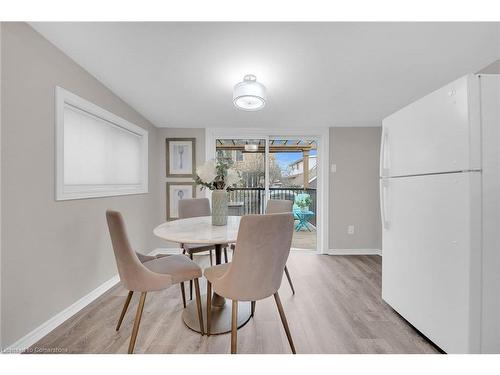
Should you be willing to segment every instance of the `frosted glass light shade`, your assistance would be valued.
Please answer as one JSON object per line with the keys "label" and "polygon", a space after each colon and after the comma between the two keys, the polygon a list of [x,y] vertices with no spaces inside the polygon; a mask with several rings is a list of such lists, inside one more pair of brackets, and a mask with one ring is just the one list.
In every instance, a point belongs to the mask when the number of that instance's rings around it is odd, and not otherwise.
{"label": "frosted glass light shade", "polygon": [[233,102],[236,107],[243,110],[248,111],[256,111],[261,109],[265,106],[267,97],[266,92],[266,87],[257,81],[255,75],[246,75],[243,81],[239,83],[234,86],[233,95]]}

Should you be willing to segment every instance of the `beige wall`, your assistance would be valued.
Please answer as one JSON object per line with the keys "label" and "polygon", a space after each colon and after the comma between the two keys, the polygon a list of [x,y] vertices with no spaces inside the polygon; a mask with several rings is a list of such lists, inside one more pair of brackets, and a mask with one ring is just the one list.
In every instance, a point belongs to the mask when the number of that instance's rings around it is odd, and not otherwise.
{"label": "beige wall", "polygon": [[[379,181],[378,176],[381,127],[340,128],[330,128],[330,164],[336,164],[336,173],[331,173],[329,194],[330,198],[330,249],[381,249],[381,231],[379,197]],[[348,225],[355,225],[355,233],[350,236],[347,232]]]}
{"label": "beige wall", "polygon": [[487,74],[500,74],[500,59],[498,60],[497,60],[492,63],[479,71],[478,73]]}
{"label": "beige wall", "polygon": [[[191,181],[185,178],[166,178],[165,151],[165,138],[196,138],[197,166],[205,161],[205,129],[156,128],[83,69],[24,23],[4,23],[1,34],[1,126],[1,233],[1,299],[2,347],[8,346],[115,275],[116,270],[104,216],[106,208],[118,209],[124,213],[133,246],[142,252],[158,247],[178,247],[155,238],[150,231],[166,218],[166,181]],[[54,197],[54,86],[60,86],[150,131],[150,169],[149,194],[56,202]],[[330,249],[377,249],[381,247],[378,190],[378,162],[380,128],[331,128],[330,133],[330,162],[338,166],[330,182]],[[357,227],[354,235],[347,235],[347,224],[353,224]]]}
{"label": "beige wall", "polygon": [[[119,209],[124,214],[133,246],[141,250],[149,250],[153,244],[152,227],[159,221],[152,215],[159,200],[159,187],[157,171],[156,128],[83,69],[24,23],[4,23],[1,36],[2,50],[2,145],[1,149],[2,238],[2,307],[3,347],[8,346],[115,275],[116,269],[104,215],[107,208]],[[150,169],[149,194],[55,202],[54,197],[54,89],[58,85],[150,131]]]}
{"label": "beige wall", "polygon": [[[205,129],[201,128],[158,128],[155,148],[157,151],[157,157],[158,157],[156,173],[160,176],[158,186],[160,194],[156,212],[158,224],[166,220],[166,182],[193,182],[193,178],[166,178],[166,138],[196,138],[196,165],[198,166],[204,163],[205,159]],[[178,244],[162,241],[157,239],[155,243],[157,247],[170,248],[177,248]],[[206,193],[197,190],[197,197],[204,197]]]}
{"label": "beige wall", "polygon": [[[363,127],[361,128],[330,128],[330,164],[337,164],[337,173],[331,174],[329,197],[330,203],[330,233],[330,249],[381,249],[381,233],[379,199],[378,172],[380,136],[381,127]],[[170,181],[191,181],[187,178],[165,178],[165,138],[196,138],[197,166],[205,162],[205,129],[199,128],[159,128],[156,147],[159,159],[157,163],[160,176],[160,201],[157,213],[159,223],[165,220],[166,212],[166,195],[165,182]],[[176,244],[164,242],[157,240],[156,247],[177,247]],[[350,223],[355,225],[355,235],[347,235],[347,227]],[[198,192],[198,196],[204,196],[203,192]]]}
{"label": "beige wall", "polygon": [[[380,136],[381,127],[363,127],[361,128],[330,128],[330,164],[337,164],[337,173],[331,174],[329,197],[330,203],[330,233],[330,249],[381,249],[381,233],[379,199],[378,172]],[[156,148],[159,152],[158,171],[160,175],[160,200],[158,214],[158,223],[165,221],[166,209],[166,197],[165,182],[170,181],[191,181],[185,178],[165,178],[165,138],[196,138],[197,166],[205,162],[205,129],[199,128],[163,128],[158,130],[158,135]],[[157,247],[177,247],[176,244],[157,241]],[[350,223],[355,225],[355,235],[347,235],[347,227]],[[199,197],[205,194],[198,192]]]}

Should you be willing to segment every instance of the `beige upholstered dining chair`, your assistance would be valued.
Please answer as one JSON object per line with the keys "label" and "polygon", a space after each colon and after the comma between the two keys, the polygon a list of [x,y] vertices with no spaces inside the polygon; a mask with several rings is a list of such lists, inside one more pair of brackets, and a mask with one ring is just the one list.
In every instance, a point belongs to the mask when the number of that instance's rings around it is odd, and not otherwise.
{"label": "beige upholstered dining chair", "polygon": [[[293,206],[293,202],[289,200],[277,199],[269,199],[267,203],[266,210],[266,214],[281,213],[292,212]],[[293,294],[295,294],[294,287],[286,264],[284,271]],[[231,244],[231,248],[234,252],[235,248],[235,244]]]}
{"label": "beige upholstered dining chair", "polygon": [[[289,212],[291,213],[293,209],[293,202],[290,200],[285,200],[271,199],[267,201],[266,214],[281,213]],[[284,271],[293,294],[295,294],[294,286],[293,285],[287,266],[285,265]]]}
{"label": "beige upholstered dining chair", "polygon": [[[196,198],[192,199],[183,199],[178,202],[178,214],[180,219],[196,217],[210,216],[211,214],[210,203],[208,198]],[[213,265],[212,253],[215,248],[215,244],[181,244],[181,248],[183,249],[183,254],[187,254],[193,261],[193,254],[201,252],[209,251],[210,265]],[[228,263],[227,254],[227,249],[224,247],[225,262]],[[192,299],[192,281],[190,281],[190,299]]]}
{"label": "beige upholstered dining chair", "polygon": [[204,274],[207,279],[207,335],[210,335],[211,319],[211,306],[212,288],[218,294],[232,300],[231,347],[231,353],[237,353],[237,331],[238,301],[251,301],[253,310],[254,301],[260,300],[273,295],[292,351],[295,355],[295,349],[288,325],[279,296],[278,292],[283,276],[284,269],[290,250],[293,232],[294,219],[292,213],[280,213],[276,214],[242,216],[237,238],[236,249],[233,255],[232,262],[215,266],[205,269]]}
{"label": "beige upholstered dining chair", "polygon": [[106,214],[107,221],[120,279],[123,285],[129,292],[117,325],[116,330],[119,329],[129,305],[131,299],[134,292],[140,292],[141,294],[132,331],[128,350],[129,354],[133,353],[147,293],[166,289],[175,284],[194,279],[195,286],[198,315],[202,336],[204,331],[198,278],[202,276],[201,268],[184,255],[173,255],[151,258],[137,253],[131,248],[122,216],[119,212],[108,210]]}

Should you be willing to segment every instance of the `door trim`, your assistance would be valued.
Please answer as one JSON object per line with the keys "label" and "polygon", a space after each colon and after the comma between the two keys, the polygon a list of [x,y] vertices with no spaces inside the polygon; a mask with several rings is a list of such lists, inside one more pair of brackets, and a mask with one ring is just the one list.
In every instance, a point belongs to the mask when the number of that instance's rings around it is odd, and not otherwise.
{"label": "door trim", "polygon": [[[215,158],[215,142],[217,138],[241,138],[266,139],[266,145],[268,148],[268,142],[270,138],[277,137],[286,137],[315,139],[318,143],[318,149],[317,153],[318,157],[317,164],[318,181],[317,188],[317,202],[321,202],[317,208],[318,229],[317,234],[317,247],[316,252],[320,254],[327,254],[329,251],[329,171],[329,128],[310,128],[306,131],[295,129],[286,129],[274,130],[254,128],[240,128],[236,129],[232,128],[205,128],[205,154],[206,160]],[[268,179],[266,179],[266,191],[267,189]],[[206,196],[210,196],[209,192]],[[266,169],[268,167],[266,162]]]}

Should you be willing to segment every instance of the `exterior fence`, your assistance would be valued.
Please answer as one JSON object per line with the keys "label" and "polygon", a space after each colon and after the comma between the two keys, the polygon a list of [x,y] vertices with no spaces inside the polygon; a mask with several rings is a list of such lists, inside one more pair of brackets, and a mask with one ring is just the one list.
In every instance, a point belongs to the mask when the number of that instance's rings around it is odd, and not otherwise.
{"label": "exterior fence", "polygon": [[[229,202],[243,204],[239,213],[240,215],[255,214],[261,214],[265,212],[265,188],[254,187],[256,188],[233,188],[229,189]],[[311,224],[316,225],[316,218],[317,196],[315,188],[273,188],[269,188],[270,195],[270,199],[282,199],[294,201],[297,195],[303,193],[309,194],[312,202],[309,208],[315,215],[309,220]]]}

